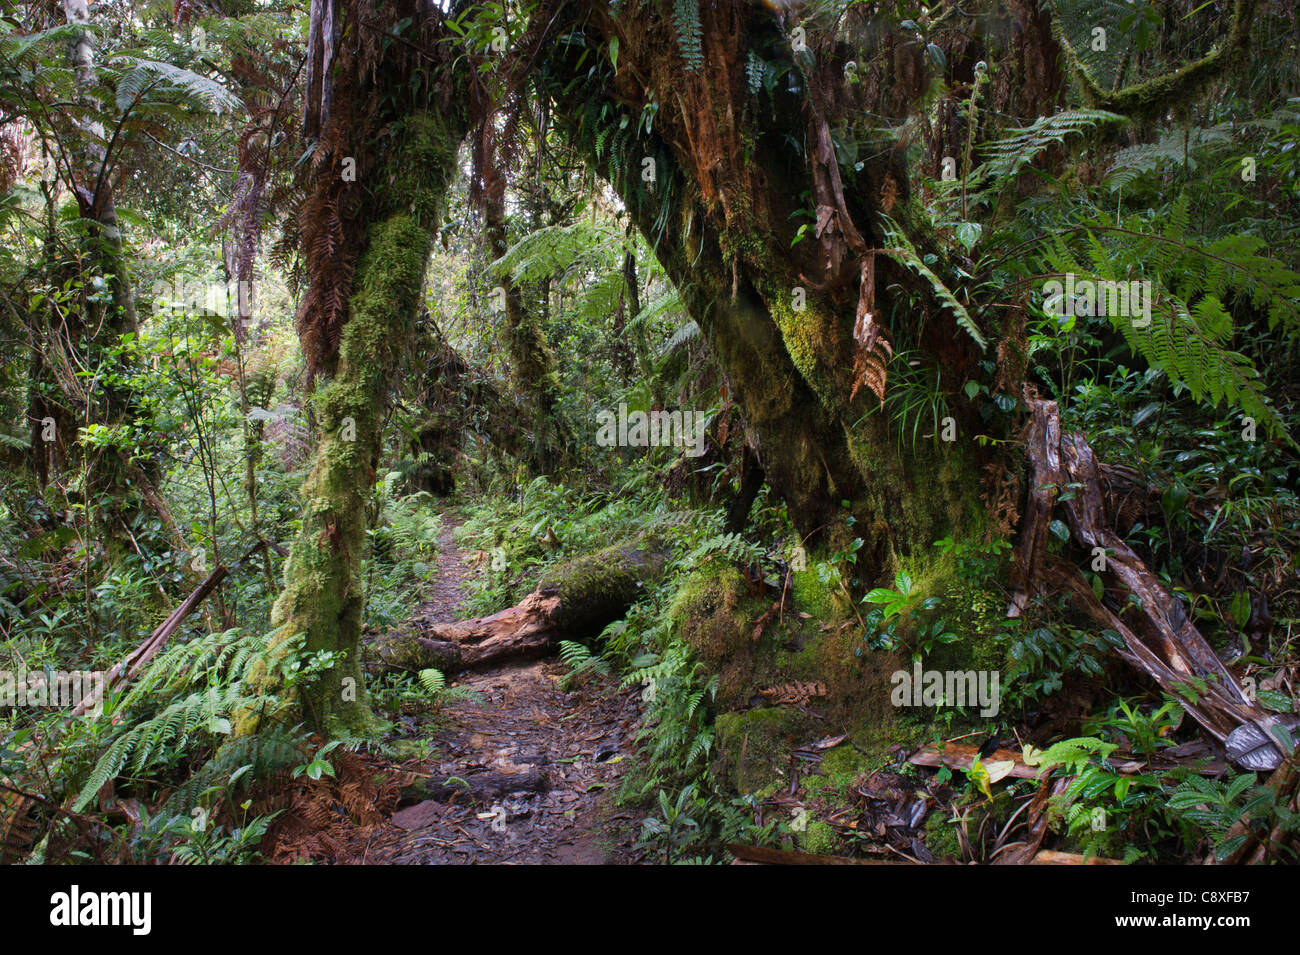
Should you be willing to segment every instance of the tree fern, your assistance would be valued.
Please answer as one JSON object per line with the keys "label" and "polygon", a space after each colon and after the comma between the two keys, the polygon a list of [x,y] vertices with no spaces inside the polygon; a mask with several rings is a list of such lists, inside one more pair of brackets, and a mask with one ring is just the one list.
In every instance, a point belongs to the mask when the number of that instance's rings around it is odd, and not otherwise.
{"label": "tree fern", "polygon": [[117,106],[120,111],[125,111],[135,104],[153,87],[163,84],[179,92],[186,98],[202,104],[217,113],[227,110],[234,111],[240,104],[239,99],[218,82],[195,72],[166,62],[121,56],[116,62],[123,62],[129,65],[117,84]]}

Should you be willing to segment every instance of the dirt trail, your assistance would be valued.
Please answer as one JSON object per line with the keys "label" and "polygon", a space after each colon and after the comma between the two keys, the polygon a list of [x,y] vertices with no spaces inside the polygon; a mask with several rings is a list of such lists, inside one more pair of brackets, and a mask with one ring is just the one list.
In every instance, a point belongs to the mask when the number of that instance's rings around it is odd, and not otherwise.
{"label": "dirt trail", "polygon": [[[526,863],[591,864],[636,862],[639,853],[632,848],[640,820],[634,813],[613,808],[613,797],[628,763],[640,716],[636,689],[621,689],[612,678],[593,676],[570,693],[559,688],[568,668],[556,660],[512,665],[466,676],[455,684],[472,690],[483,700],[457,699],[440,706],[439,711],[399,717],[400,735],[413,741],[429,741],[429,758],[404,764],[408,781],[399,810],[369,835],[362,855],[368,864]],[[418,611],[413,623],[454,621],[463,596],[463,582],[474,572],[452,538],[457,525],[446,520],[438,544],[438,571],[431,599]]]}

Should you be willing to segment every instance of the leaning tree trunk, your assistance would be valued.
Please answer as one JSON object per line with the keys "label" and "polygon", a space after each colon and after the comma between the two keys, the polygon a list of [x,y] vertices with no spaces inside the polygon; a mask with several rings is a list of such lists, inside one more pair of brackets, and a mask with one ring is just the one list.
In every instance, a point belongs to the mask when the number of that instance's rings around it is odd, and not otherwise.
{"label": "leaning tree trunk", "polygon": [[377,641],[373,654],[383,668],[417,671],[432,667],[447,673],[486,668],[508,660],[536,658],[551,651],[559,639],[581,640],[598,635],[605,625],[620,618],[629,606],[642,596],[646,585],[658,579],[664,571],[667,555],[662,543],[649,536],[618,544],[550,570],[531,593],[517,605],[490,616],[453,623],[429,625],[415,631],[390,633]]}
{"label": "leaning tree trunk", "polygon": [[[613,19],[603,4],[589,4],[563,28],[584,34],[571,65],[546,87],[569,138],[614,186],[705,335],[749,426],[767,482],[788,504],[790,516],[805,538],[865,537],[859,564],[873,574],[900,554],[922,550],[978,514],[979,477],[974,465],[972,405],[953,402],[959,442],[924,441],[901,447],[881,405],[890,331],[880,318],[892,311],[886,285],[914,283],[868,245],[882,241],[872,225],[882,210],[907,223],[909,208],[877,197],[907,191],[886,161],[868,163],[853,190],[843,187],[831,143],[824,94],[804,96],[777,89],[771,107],[753,102],[746,73],[749,50],[769,57],[791,46],[776,17],[757,4],[699,4],[701,55],[693,69],[680,58],[674,25],[662,6],[627,8]],[[934,312],[918,337],[952,381],[977,376],[978,350],[945,313]],[[577,51],[618,41],[617,71],[587,84]],[[804,196],[813,196],[819,223],[817,234],[795,243]],[[652,100],[660,103],[651,134],[635,122]],[[814,93],[824,79],[814,70],[802,78]]]}

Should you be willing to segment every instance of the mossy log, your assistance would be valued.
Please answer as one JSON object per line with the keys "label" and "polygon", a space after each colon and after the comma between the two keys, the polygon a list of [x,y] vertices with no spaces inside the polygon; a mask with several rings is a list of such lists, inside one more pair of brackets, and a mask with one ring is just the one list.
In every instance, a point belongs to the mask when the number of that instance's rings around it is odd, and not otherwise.
{"label": "mossy log", "polygon": [[372,653],[383,668],[415,671],[432,667],[447,673],[488,668],[508,660],[537,658],[550,652],[559,639],[584,639],[596,636],[607,624],[617,619],[643,594],[645,585],[661,577],[668,556],[664,547],[655,539],[640,537],[573,560],[549,571],[533,591],[518,604],[492,615],[458,622],[429,625],[419,632],[392,633],[378,639]]}

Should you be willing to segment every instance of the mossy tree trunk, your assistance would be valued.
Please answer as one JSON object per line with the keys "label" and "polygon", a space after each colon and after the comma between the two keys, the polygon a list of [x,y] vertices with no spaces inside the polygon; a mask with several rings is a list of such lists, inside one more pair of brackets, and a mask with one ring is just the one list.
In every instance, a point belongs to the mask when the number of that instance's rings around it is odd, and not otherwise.
{"label": "mossy tree trunk", "polygon": [[[907,227],[913,218],[905,200],[879,198],[907,193],[888,157],[866,163],[854,181],[842,184],[819,97],[775,90],[772,107],[755,105],[746,74],[749,50],[769,59],[791,55],[777,17],[756,4],[699,4],[701,56],[694,69],[684,64],[667,7],[628,9],[614,19],[602,4],[590,4],[564,28],[577,36],[570,73],[560,67],[547,87],[568,137],[614,186],[706,336],[753,434],[762,468],[801,532],[834,544],[856,535],[867,541],[860,558],[869,575],[979,517],[970,407],[953,411],[962,441],[943,443],[938,436],[901,446],[879,399],[855,374],[864,355],[854,335],[865,303],[874,314],[880,336],[889,338],[894,302],[885,290],[892,283],[914,289],[915,280],[867,247],[879,248],[878,213],[887,211]],[[899,315],[951,381],[978,376],[979,351],[944,312],[935,309],[921,328],[920,316]],[[605,47],[618,38],[618,67],[591,84],[577,81],[590,67],[577,65],[582,49]],[[821,230],[796,243],[796,231],[809,211],[819,217]],[[862,261],[871,259],[875,293],[861,294]],[[649,103],[658,103],[652,133],[635,123]],[[619,136],[619,120],[625,115],[636,134]],[[812,90],[824,78],[814,70],[802,79]]]}
{"label": "mossy tree trunk", "polygon": [[423,297],[426,266],[445,191],[456,168],[457,149],[465,131],[464,118],[427,113],[411,115],[396,125],[394,142],[375,173],[390,207],[368,225],[362,253],[352,280],[347,321],[342,330],[333,376],[313,399],[321,434],[302,491],[304,518],[287,563],[284,588],[274,607],[272,621],[278,629],[271,649],[288,652],[300,645],[307,654],[330,653],[336,662],[301,694],[305,717],[326,733],[365,733],[372,724],[361,671],[360,648],[365,598],[362,573],[367,502],[371,495],[382,441],[382,425],[395,369],[401,365]]}
{"label": "mossy tree trunk", "polygon": [[[559,383],[554,354],[538,316],[527,307],[523,292],[506,273],[496,276],[497,285],[504,294],[504,333],[513,385],[528,404],[533,426],[533,445],[526,462],[533,474],[550,473],[567,451],[572,438],[559,413]],[[505,177],[494,170],[485,189],[483,204],[485,235],[490,254],[499,260],[509,248],[506,214]]]}

